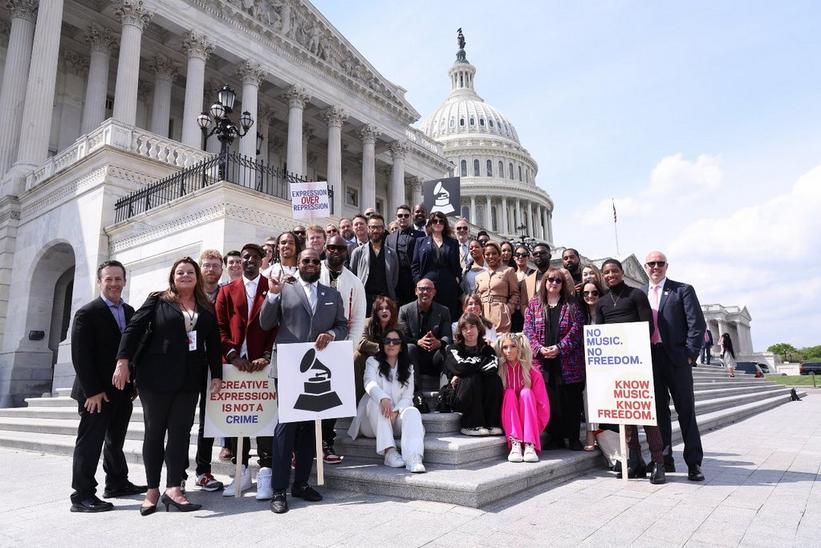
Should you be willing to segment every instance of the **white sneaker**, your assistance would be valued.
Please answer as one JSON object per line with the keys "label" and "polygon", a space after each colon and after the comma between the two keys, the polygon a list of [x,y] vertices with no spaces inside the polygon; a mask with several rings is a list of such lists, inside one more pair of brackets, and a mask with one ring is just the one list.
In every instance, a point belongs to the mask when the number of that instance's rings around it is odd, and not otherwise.
{"label": "white sneaker", "polygon": [[530,443],[526,443],[523,454],[523,461],[525,462],[532,463],[539,462],[539,457],[535,450],[534,444]]}
{"label": "white sneaker", "polygon": [[272,474],[272,469],[268,467],[262,467],[259,472],[257,478],[257,487],[256,500],[269,500],[273,498],[273,491],[271,486]]}
{"label": "white sneaker", "polygon": [[[242,467],[242,472],[240,492],[248,490],[252,487],[252,484],[250,472],[244,464]],[[236,478],[233,478],[223,491],[223,497],[232,497],[236,495]]]}
{"label": "white sneaker", "polygon": [[522,449],[522,445],[521,441],[515,439],[511,439],[511,449],[507,459],[509,462],[518,463],[523,462]]}
{"label": "white sneaker", "polygon": [[504,433],[503,429],[499,427],[491,427],[487,430],[489,431],[489,435],[493,436],[497,436],[505,434]]}
{"label": "white sneaker", "polygon": [[384,457],[384,464],[389,467],[398,468],[404,467],[406,464],[400,453],[394,448],[390,448],[386,450]]}
{"label": "white sneaker", "polygon": [[471,428],[463,428],[459,431],[464,435],[469,436],[487,436],[491,433],[489,430],[483,427],[473,427]]}
{"label": "white sneaker", "polygon": [[412,473],[425,473],[426,469],[422,463],[422,457],[419,455],[412,455],[405,458],[406,462],[405,466],[408,471]]}

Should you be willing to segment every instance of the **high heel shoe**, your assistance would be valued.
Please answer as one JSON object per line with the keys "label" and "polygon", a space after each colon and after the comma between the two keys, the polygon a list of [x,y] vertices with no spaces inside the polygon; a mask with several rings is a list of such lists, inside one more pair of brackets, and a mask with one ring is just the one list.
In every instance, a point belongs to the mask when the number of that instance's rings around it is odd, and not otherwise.
{"label": "high heel shoe", "polygon": [[195,511],[201,509],[202,505],[188,502],[184,504],[178,503],[165,493],[161,496],[160,502],[164,504],[166,508],[166,512],[168,512],[170,506],[174,506],[178,511],[185,512],[190,512]]}
{"label": "high heel shoe", "polygon": [[152,514],[157,510],[157,506],[155,503],[154,505],[148,506],[141,506],[140,509],[140,515],[143,516],[147,516]]}

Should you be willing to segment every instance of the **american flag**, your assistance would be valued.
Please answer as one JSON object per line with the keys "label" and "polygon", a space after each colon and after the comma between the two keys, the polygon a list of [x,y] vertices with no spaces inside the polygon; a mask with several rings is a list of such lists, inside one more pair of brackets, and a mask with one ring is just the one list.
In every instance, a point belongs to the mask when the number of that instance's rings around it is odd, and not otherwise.
{"label": "american flag", "polygon": [[613,217],[614,223],[617,223],[617,214],[616,210],[615,203],[614,199],[611,198],[612,205],[613,211]]}

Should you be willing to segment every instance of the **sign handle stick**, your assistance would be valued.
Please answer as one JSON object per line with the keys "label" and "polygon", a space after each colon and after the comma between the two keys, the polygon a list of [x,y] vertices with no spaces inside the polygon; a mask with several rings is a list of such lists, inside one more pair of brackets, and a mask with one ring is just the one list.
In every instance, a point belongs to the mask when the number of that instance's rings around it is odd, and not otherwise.
{"label": "sign handle stick", "polygon": [[624,424],[620,424],[619,427],[620,449],[620,460],[622,467],[622,477],[624,482],[628,482],[627,450],[626,435],[626,428]]}
{"label": "sign handle stick", "polygon": [[235,498],[242,498],[242,492],[241,488],[242,484],[242,457],[244,449],[244,438],[240,435],[237,439],[237,451],[235,455],[236,461],[236,466],[234,479],[235,493]]}
{"label": "sign handle stick", "polygon": [[315,434],[316,456],[317,485],[321,486],[324,485],[324,466],[322,446],[322,433],[321,420],[316,418],[315,423]]}

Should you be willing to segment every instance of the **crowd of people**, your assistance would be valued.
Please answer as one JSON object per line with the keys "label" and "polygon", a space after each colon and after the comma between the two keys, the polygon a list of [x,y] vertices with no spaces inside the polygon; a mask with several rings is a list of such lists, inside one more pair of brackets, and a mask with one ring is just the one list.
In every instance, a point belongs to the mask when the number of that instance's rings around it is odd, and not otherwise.
{"label": "crowd of people", "polygon": [[[668,259],[659,251],[649,252],[644,266],[651,282],[643,291],[625,284],[623,265],[616,259],[605,259],[601,272],[570,247],[562,251],[561,266],[553,264],[548,243],[495,242],[483,230],[472,237],[467,220],[435,212],[428,216],[422,205],[398,207],[390,223],[373,209],[328,226],[298,225],[260,244],[250,243],[225,253],[209,248],[196,260],[186,256],[171,265],[167,287],[152,293],[137,311],[122,301],[127,269],[117,261],[106,261],[96,270],[100,296],[77,311],[72,328],[73,360],[77,375],[73,391],[81,418],[74,454],[72,512],[110,511],[112,504],[97,497],[94,475],[102,451],[106,476],[104,498],[146,493],[139,512],[149,516],[160,505],[186,512],[201,508],[186,496],[189,437],[199,402],[199,430],[195,461],[196,487],[230,496],[254,487],[249,467],[250,439],[238,456],[237,440],[224,439],[218,458],[240,463],[242,472],[225,486],[210,473],[214,439],[203,437],[206,394],[220,392],[223,363],[245,373],[272,366],[273,373],[299,365],[276,362],[276,345],[310,341],[320,351],[333,341],[351,340],[357,411],[347,433],[375,439],[375,450],[387,466],[424,473],[424,414],[430,413],[433,394],[437,412],[459,411],[463,436],[505,436],[509,462],[537,462],[543,449],[595,450],[597,433],[614,427],[586,421],[584,325],[647,321],[650,330],[658,426],[645,426],[652,463],[644,464],[636,427],[627,427],[629,457],[625,473],[661,484],[675,467],[671,447],[670,397],[677,410],[689,480],[701,481],[702,448],[693,404],[692,368],[709,334],[693,287],[667,278]],[[307,481],[315,457],[330,465],[343,462],[335,447],[335,418],[322,422],[322,455],[316,455],[313,422],[278,424],[273,436],[256,437],[256,499],[270,501],[274,513],[288,512],[287,493],[312,502],[323,498]],[[147,485],[131,483],[122,449],[134,399],[139,394],[146,426],[143,449]],[[165,491],[159,492],[163,463],[166,470]],[[733,353],[726,341],[722,351]]]}

